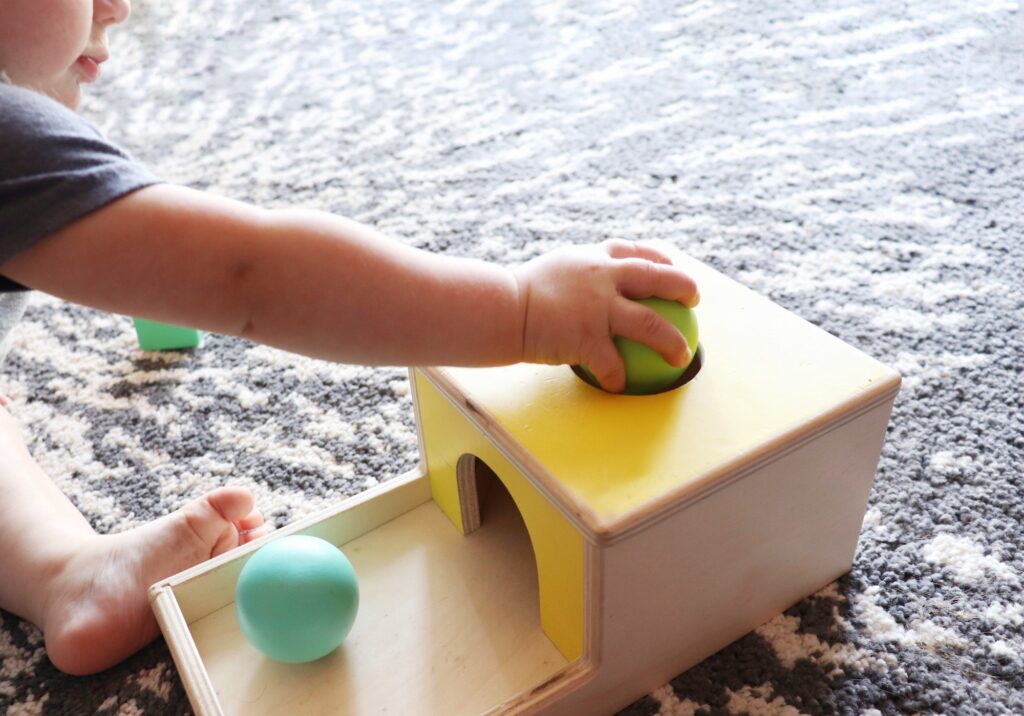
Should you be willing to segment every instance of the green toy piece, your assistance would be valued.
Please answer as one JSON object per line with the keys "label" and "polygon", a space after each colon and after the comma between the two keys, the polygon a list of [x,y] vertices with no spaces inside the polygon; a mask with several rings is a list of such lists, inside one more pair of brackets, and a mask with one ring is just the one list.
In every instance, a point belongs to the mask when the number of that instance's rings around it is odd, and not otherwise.
{"label": "green toy piece", "polygon": [[133,318],[140,347],[145,351],[177,350],[200,347],[202,340],[202,332],[196,329],[177,326],[137,318]]}
{"label": "green toy piece", "polygon": [[[624,393],[628,395],[648,395],[664,391],[680,379],[690,364],[679,367],[672,366],[657,352],[640,342],[616,336],[614,342],[624,362],[626,373],[626,386]],[[683,335],[690,349],[691,363],[698,349],[698,327],[694,311],[678,302],[657,298],[647,298],[636,301],[654,310],[673,324]],[[596,388],[601,386],[586,366],[580,366],[584,379]]]}
{"label": "green toy piece", "polygon": [[355,571],[346,556],[334,545],[320,538],[304,535],[290,535],[268,543],[252,554],[241,570],[236,586],[236,614],[241,631],[251,644],[273,660],[289,663],[303,663],[322,658],[336,649],[348,634],[355,620],[359,602],[359,592]]}

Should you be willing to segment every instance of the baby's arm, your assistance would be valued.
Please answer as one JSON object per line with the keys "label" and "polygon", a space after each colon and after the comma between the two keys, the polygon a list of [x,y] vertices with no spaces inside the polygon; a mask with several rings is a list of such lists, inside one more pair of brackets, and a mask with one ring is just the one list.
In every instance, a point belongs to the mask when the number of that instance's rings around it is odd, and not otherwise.
{"label": "baby's arm", "polygon": [[330,214],[299,210],[267,210],[172,185],[157,185],[134,192],[68,226],[4,264],[3,274],[25,285],[95,308],[244,337],[314,357],[366,364],[419,365],[495,365],[526,360],[549,363],[586,362],[607,389],[621,390],[625,379],[609,336],[619,334],[646,341],[675,363],[685,360],[685,342],[675,329],[648,310],[621,298],[656,295],[693,304],[697,301],[695,284],[652,249],[621,243],[565,250],[542,257],[513,271],[481,261],[453,258],[421,251],[386,238],[365,226]]}

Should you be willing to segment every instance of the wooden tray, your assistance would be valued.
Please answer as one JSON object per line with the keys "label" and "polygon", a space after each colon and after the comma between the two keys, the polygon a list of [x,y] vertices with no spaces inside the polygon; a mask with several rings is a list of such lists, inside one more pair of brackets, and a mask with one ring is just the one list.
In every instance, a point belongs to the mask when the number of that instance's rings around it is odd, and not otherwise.
{"label": "wooden tray", "polygon": [[[481,528],[464,538],[431,500],[428,477],[417,470],[340,505],[157,584],[149,594],[196,713],[205,714],[435,713],[440,714],[483,714],[561,674],[569,664],[540,629],[536,566],[524,524],[506,491],[492,488],[483,509]],[[339,546],[353,563],[359,579],[361,604],[354,628],[339,650],[316,663],[295,665],[275,663],[254,649],[241,634],[234,611],[234,583],[249,554],[268,540],[295,533],[317,535]]]}

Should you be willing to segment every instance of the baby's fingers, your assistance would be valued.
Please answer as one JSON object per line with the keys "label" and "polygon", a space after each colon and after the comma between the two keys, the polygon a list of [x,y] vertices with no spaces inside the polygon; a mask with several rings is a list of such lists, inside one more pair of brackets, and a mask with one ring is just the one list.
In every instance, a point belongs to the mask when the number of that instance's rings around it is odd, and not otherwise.
{"label": "baby's fingers", "polygon": [[699,294],[696,283],[693,278],[673,266],[655,263],[641,259],[628,259],[620,262],[617,268],[617,286],[620,292],[628,298],[641,298],[656,297],[680,302],[691,308],[699,303]]}
{"label": "baby's fingers", "polygon": [[621,356],[618,352],[612,340],[609,338],[596,343],[591,354],[584,362],[591,373],[597,380],[603,389],[609,392],[616,393],[622,392],[625,388],[625,368]]}
{"label": "baby's fingers", "polygon": [[671,265],[672,261],[669,255],[651,244],[618,239],[611,239],[603,242],[611,258],[619,259],[638,258],[657,263]]}
{"label": "baby's fingers", "polygon": [[610,323],[613,334],[643,343],[659,353],[670,364],[676,367],[682,367],[690,361],[690,350],[685,338],[677,328],[650,308],[631,300],[618,298],[613,306]]}

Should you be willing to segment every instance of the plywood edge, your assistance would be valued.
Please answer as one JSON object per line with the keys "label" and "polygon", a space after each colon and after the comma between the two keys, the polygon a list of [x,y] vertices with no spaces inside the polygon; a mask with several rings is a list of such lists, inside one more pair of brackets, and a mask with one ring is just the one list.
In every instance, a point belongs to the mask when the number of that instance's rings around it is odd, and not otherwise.
{"label": "plywood edge", "polygon": [[456,466],[456,479],[463,529],[463,534],[468,535],[481,527],[481,496],[478,490],[478,482],[476,472],[471,466],[471,462],[467,462],[467,458],[463,456],[459,460]]}
{"label": "plywood edge", "polygon": [[149,593],[153,611],[164,635],[167,644],[193,709],[198,716],[224,716],[214,688],[205,668],[186,621],[170,588],[155,586]]}
{"label": "plywood edge", "polygon": [[555,508],[586,537],[594,540],[600,527],[598,517],[589,507],[582,503],[557,480],[519,444],[497,420],[468,396],[439,368],[416,368],[417,372],[447,398],[458,412],[477,427],[483,437],[494,446],[503,457],[525,476],[538,491],[542,493]]}
{"label": "plywood edge", "polygon": [[408,367],[408,375],[413,413],[413,420],[416,431],[419,457],[416,470],[423,475],[427,475],[428,471],[426,459],[426,448],[421,416],[421,410],[417,388],[416,379],[417,368]]}
{"label": "plywood edge", "polygon": [[[252,553],[270,541],[294,534],[315,534],[339,545],[367,532],[431,500],[429,479],[423,471],[415,469],[344,500],[333,506],[306,516],[265,536],[161,580],[149,588],[151,602],[163,590],[172,588],[179,608],[190,623],[228,605],[234,599],[233,588],[238,572]],[[344,524],[337,521],[342,515],[345,519]]]}
{"label": "plywood edge", "polygon": [[487,716],[498,715],[550,713],[549,708],[558,711],[557,704],[566,696],[581,689],[598,677],[601,661],[602,638],[600,633],[604,604],[603,549],[588,541],[585,545],[585,568],[584,579],[587,586],[584,597],[585,601],[584,646],[582,655],[552,677],[487,712]]}
{"label": "plywood edge", "polygon": [[485,712],[483,716],[524,716],[540,713],[554,705],[565,696],[579,689],[597,676],[597,668],[581,659],[570,663],[566,668],[532,688]]}
{"label": "plywood edge", "polygon": [[826,433],[895,398],[901,384],[901,375],[878,362],[879,374],[864,389],[833,407],[792,426],[770,440],[706,471],[672,491],[621,515],[602,517],[576,498],[519,444],[497,420],[462,391],[455,381],[440,368],[416,368],[420,373],[454,405],[505,458],[524,474],[539,491],[591,541],[601,544],[612,544],[700,499],[725,485],[721,480],[730,474],[730,484],[763,465],[778,459],[806,442]]}
{"label": "plywood edge", "polygon": [[600,544],[613,544],[683,509],[725,487],[741,480],[768,464],[780,459],[808,443],[833,431],[881,406],[892,403],[901,385],[901,376],[893,370],[859,394],[833,408],[792,427],[754,449],[743,453],[702,473],[678,488],[613,519],[599,524],[594,536]]}

